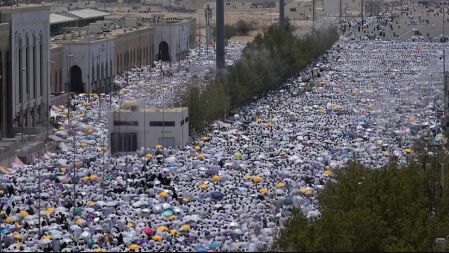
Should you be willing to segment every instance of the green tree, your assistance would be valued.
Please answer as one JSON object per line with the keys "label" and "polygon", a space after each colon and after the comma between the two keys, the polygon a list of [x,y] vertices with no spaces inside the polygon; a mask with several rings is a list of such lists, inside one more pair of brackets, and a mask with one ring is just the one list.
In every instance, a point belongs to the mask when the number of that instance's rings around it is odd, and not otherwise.
{"label": "green tree", "polygon": [[[416,147],[417,157],[406,166],[400,167],[392,163],[381,169],[367,169],[356,163],[350,163],[347,168],[338,170],[333,181],[328,181],[325,187],[318,195],[320,205],[321,217],[315,220],[308,220],[300,213],[295,213],[279,234],[275,247],[279,250],[305,251],[431,251],[434,247],[434,239],[440,237],[446,237],[449,233],[447,226],[449,212],[444,198],[435,199],[435,192],[429,191],[429,185],[434,185],[440,181],[439,172],[430,164],[428,168],[423,171],[423,163],[429,147]],[[447,165],[447,158],[440,157],[440,161]]]}

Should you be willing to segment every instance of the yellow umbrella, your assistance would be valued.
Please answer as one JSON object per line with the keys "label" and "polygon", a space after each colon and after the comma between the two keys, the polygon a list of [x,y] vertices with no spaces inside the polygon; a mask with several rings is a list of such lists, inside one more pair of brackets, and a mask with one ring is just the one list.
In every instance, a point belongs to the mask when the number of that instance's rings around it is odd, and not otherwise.
{"label": "yellow umbrella", "polygon": [[405,148],[404,151],[405,153],[409,153],[408,154],[413,152],[414,151],[410,148]]}
{"label": "yellow umbrella", "polygon": [[80,145],[80,147],[85,148],[89,145],[85,142],[81,142]]}
{"label": "yellow umbrella", "polygon": [[169,231],[169,228],[165,226],[160,226],[156,229],[161,232],[165,232]]}
{"label": "yellow umbrella", "polygon": [[272,122],[269,122],[265,125],[269,128],[272,128],[273,125]]}
{"label": "yellow umbrella", "polygon": [[101,149],[101,151],[106,152],[108,149],[108,147],[106,146],[102,146]]}
{"label": "yellow umbrella", "polygon": [[91,128],[87,128],[86,132],[89,134],[93,134],[91,133],[95,132],[95,129]]}
{"label": "yellow umbrella", "polygon": [[256,123],[261,123],[262,121],[262,119],[258,118],[256,118]]}
{"label": "yellow umbrella", "polygon": [[164,147],[160,144],[159,144],[154,147],[157,149],[161,149]]}
{"label": "yellow umbrella", "polygon": [[92,105],[88,102],[83,102],[83,106],[85,106],[86,107]]}
{"label": "yellow umbrella", "polygon": [[56,208],[52,207],[49,207],[47,210],[47,211],[52,212],[52,213],[56,211]]}
{"label": "yellow umbrella", "polygon": [[153,154],[149,153],[144,156],[148,159],[152,159],[153,158]]}
{"label": "yellow umbrella", "polygon": [[210,140],[210,137],[206,136],[205,136],[201,137],[202,142],[203,141],[207,141],[206,142]]}
{"label": "yellow umbrella", "polygon": [[327,170],[323,172],[324,175],[329,176],[333,175],[333,172],[329,170]]}
{"label": "yellow umbrella", "polygon": [[320,108],[319,111],[321,113],[325,113],[326,111],[324,108]]}
{"label": "yellow umbrella", "polygon": [[75,164],[75,166],[79,168],[80,167],[82,166],[82,162],[80,161],[76,161]]}
{"label": "yellow umbrella", "polygon": [[303,187],[299,189],[299,193],[300,192],[306,195],[311,195],[312,193],[312,191],[310,187]]}
{"label": "yellow umbrella", "polygon": [[389,157],[390,156],[390,152],[388,151],[386,151],[382,154],[386,157]]}
{"label": "yellow umbrella", "polygon": [[172,221],[177,219],[177,216],[176,215],[172,215],[168,217],[168,220]]}
{"label": "yellow umbrella", "polygon": [[258,191],[261,193],[265,194],[269,193],[269,192],[268,188],[264,188],[266,187],[262,188]]}
{"label": "yellow umbrella", "polygon": [[208,188],[208,184],[206,183],[201,183],[199,186],[200,189],[202,190],[206,190]]}
{"label": "yellow umbrella", "polygon": [[64,131],[66,129],[62,126],[57,129],[60,131]]}
{"label": "yellow umbrella", "polygon": [[75,222],[75,224],[80,226],[81,225],[86,222],[84,221],[86,220],[81,219],[77,219]]}
{"label": "yellow umbrella", "polygon": [[203,160],[205,156],[203,155],[205,154],[198,154],[197,157],[199,160]]}
{"label": "yellow umbrella", "polygon": [[371,110],[375,107],[374,106],[372,103],[369,103],[367,106],[368,109]]}
{"label": "yellow umbrella", "polygon": [[15,218],[14,218],[10,216],[11,217],[7,217],[5,220],[6,223],[13,223],[15,220]]}
{"label": "yellow umbrella", "polygon": [[277,188],[281,188],[285,187],[286,184],[283,182],[277,182],[276,185]]}
{"label": "yellow umbrella", "polygon": [[159,196],[163,198],[167,198],[169,195],[169,193],[165,191],[163,191],[159,193]]}
{"label": "yellow umbrella", "polygon": [[141,248],[138,244],[131,244],[128,248],[128,249],[133,251],[138,250]]}
{"label": "yellow umbrella", "polygon": [[62,167],[60,168],[61,172],[65,173],[67,169],[64,167]]}
{"label": "yellow umbrella", "polygon": [[97,180],[98,178],[98,176],[96,175],[91,175],[90,178],[90,180]]}
{"label": "yellow umbrella", "polygon": [[21,218],[25,218],[25,217],[29,216],[29,213],[27,211],[21,210],[23,211],[20,211],[19,215]]}
{"label": "yellow umbrella", "polygon": [[253,177],[252,176],[252,180],[254,184],[256,184],[260,183],[263,179],[264,178],[258,175]]}
{"label": "yellow umbrella", "polygon": [[20,224],[16,222],[15,224],[16,228],[21,228],[24,227]]}
{"label": "yellow umbrella", "polygon": [[123,96],[124,94],[124,92],[120,91],[118,94],[119,96]]}
{"label": "yellow umbrella", "polygon": [[128,222],[127,226],[129,227],[127,228],[133,228],[134,226],[135,225],[131,222]]}
{"label": "yellow umbrella", "polygon": [[46,235],[41,238],[43,240],[52,240],[52,237],[50,235]]}
{"label": "yellow umbrella", "polygon": [[87,204],[87,206],[91,207],[96,205],[96,202],[94,201],[88,201]]}
{"label": "yellow umbrella", "polygon": [[251,179],[252,177],[251,176],[247,174],[247,175],[244,176],[244,179]]}
{"label": "yellow umbrella", "polygon": [[85,182],[89,181],[90,177],[89,176],[85,176],[80,179],[84,182]]}
{"label": "yellow umbrella", "polygon": [[106,252],[106,250],[102,248],[97,248],[92,251],[94,252]]}
{"label": "yellow umbrella", "polygon": [[200,151],[202,149],[201,146],[197,145],[195,145],[194,148],[196,151]]}
{"label": "yellow umbrella", "polygon": [[320,85],[324,85],[325,84],[324,80],[320,80],[319,84],[320,82]]}
{"label": "yellow umbrella", "polygon": [[163,239],[163,237],[157,234],[153,236],[152,235],[152,240],[157,241],[162,241]]}
{"label": "yellow umbrella", "polygon": [[175,229],[172,229],[171,231],[170,229],[170,233],[173,237],[174,236],[181,234]]}
{"label": "yellow umbrella", "polygon": [[185,231],[189,231],[190,229],[190,225],[186,224],[181,226],[181,230]]}
{"label": "yellow umbrella", "polygon": [[183,203],[188,203],[189,199],[184,197],[182,200]]}
{"label": "yellow umbrella", "polygon": [[213,176],[212,177],[212,181],[216,182],[220,181],[221,177],[219,175],[215,175]]}
{"label": "yellow umbrella", "polygon": [[48,211],[44,211],[44,215],[49,216],[53,213],[51,212],[47,210]]}

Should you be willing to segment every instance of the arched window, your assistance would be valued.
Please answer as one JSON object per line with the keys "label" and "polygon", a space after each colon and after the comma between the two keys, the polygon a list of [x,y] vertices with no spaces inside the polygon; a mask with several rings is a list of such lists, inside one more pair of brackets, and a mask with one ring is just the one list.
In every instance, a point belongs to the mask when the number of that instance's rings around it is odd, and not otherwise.
{"label": "arched window", "polygon": [[104,79],[104,64],[102,61],[101,66],[101,79]]}
{"label": "arched window", "polygon": [[91,82],[94,82],[96,80],[95,69],[95,63],[94,58],[92,55],[91,62],[91,75],[90,73],[91,77]]}
{"label": "arched window", "polygon": [[98,62],[96,67],[97,69],[97,71],[96,80],[100,80],[101,79],[100,70],[100,65]]}
{"label": "arched window", "polygon": [[40,83],[38,91],[38,96],[42,96],[42,92],[44,85],[44,80],[43,82],[44,74],[44,46],[43,48],[44,41],[43,41],[44,39],[42,34],[40,34],[39,43],[40,41],[39,47],[40,45],[40,67],[39,65],[40,72]]}
{"label": "arched window", "polygon": [[62,91],[62,67],[59,71],[59,82],[58,80],[59,88],[58,90],[59,92]]}
{"label": "arched window", "polygon": [[[23,103],[23,79],[22,66],[23,68],[22,62],[23,64],[22,55],[22,40],[19,36],[18,43],[18,59],[17,63],[18,65],[17,69],[19,78],[19,102]],[[21,122],[20,125],[22,124]]]}
{"label": "arched window", "polygon": [[33,71],[33,97],[36,98],[37,96],[37,60],[36,40],[36,39],[35,35],[33,35]]}
{"label": "arched window", "polygon": [[25,65],[26,83],[26,94],[29,94],[30,92],[30,85],[31,87],[30,80],[30,49],[29,38],[30,37],[26,36],[26,50],[25,61],[26,65]]}

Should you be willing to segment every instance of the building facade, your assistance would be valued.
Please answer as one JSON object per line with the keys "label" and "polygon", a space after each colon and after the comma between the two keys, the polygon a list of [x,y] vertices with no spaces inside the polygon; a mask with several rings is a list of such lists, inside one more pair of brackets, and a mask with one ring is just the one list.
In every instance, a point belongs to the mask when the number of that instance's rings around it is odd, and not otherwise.
{"label": "building facade", "polygon": [[62,61],[63,62],[62,79],[65,85],[65,91],[80,93],[107,92],[111,90],[111,88],[115,74],[115,68],[113,59],[115,54],[114,49],[114,40],[113,36],[108,38],[84,38],[76,40],[73,39],[61,42],[63,50]]}
{"label": "building facade", "polygon": [[185,19],[169,18],[164,18],[163,22],[153,24],[154,28],[154,47],[155,59],[170,62],[179,60],[183,58],[188,54],[189,50],[195,47],[195,33],[196,21],[192,18]]}
{"label": "building facade", "polygon": [[61,44],[51,44],[50,53],[50,91],[52,93],[59,93],[65,90],[64,88],[64,84],[62,80],[63,62],[62,63],[63,55],[63,48]]}
{"label": "building facade", "polygon": [[49,19],[50,9],[46,6],[22,6],[13,8],[0,7],[1,23],[9,23],[10,29],[9,39],[10,45],[10,84],[12,88],[11,93],[11,119],[15,132],[25,132],[29,129],[41,126],[45,126],[48,121],[49,87],[48,77],[49,75]]}
{"label": "building facade", "polygon": [[8,23],[3,23],[5,24],[0,24],[0,139],[5,137],[9,137],[13,134],[12,127],[12,123],[10,110],[11,104],[11,86],[7,85],[10,83],[8,79],[10,75],[8,74],[9,68],[10,50],[9,41],[10,37],[9,34],[10,28]]}
{"label": "building facade", "polygon": [[144,27],[130,28],[125,28],[118,32],[116,36],[115,49],[115,58],[117,69],[117,74],[122,74],[126,71],[130,70],[134,67],[139,67],[152,64],[154,60],[154,43],[153,39],[154,33],[154,27],[145,26]]}
{"label": "building facade", "polygon": [[183,146],[187,144],[189,139],[189,116],[187,107],[173,108],[148,108],[140,107],[131,101],[123,105],[119,110],[112,112],[109,116],[110,147],[112,153],[123,153],[134,152],[142,147],[153,147],[159,144],[170,147]]}

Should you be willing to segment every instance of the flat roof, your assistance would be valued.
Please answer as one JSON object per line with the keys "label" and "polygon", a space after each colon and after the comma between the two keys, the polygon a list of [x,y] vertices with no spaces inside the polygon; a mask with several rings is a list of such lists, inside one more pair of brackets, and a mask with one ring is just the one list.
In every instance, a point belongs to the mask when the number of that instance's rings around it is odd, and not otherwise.
{"label": "flat roof", "polygon": [[91,9],[85,8],[87,9],[82,9],[67,11],[67,13],[77,17],[81,19],[88,19],[93,18],[104,17],[110,15],[110,13],[102,11]]}
{"label": "flat roof", "polygon": [[50,24],[56,24],[70,22],[77,21],[78,19],[79,18],[74,18],[65,16],[60,14],[52,13],[50,13]]}

